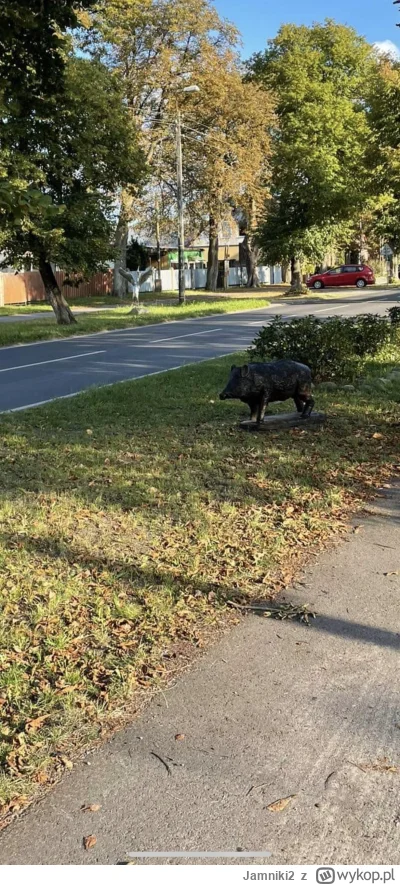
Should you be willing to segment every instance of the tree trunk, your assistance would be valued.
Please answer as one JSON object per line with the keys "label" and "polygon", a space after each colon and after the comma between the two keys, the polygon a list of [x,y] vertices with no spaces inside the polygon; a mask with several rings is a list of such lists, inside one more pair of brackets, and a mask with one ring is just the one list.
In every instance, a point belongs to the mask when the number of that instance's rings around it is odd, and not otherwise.
{"label": "tree trunk", "polygon": [[302,293],[304,288],[302,281],[302,272],[300,259],[297,257],[291,257],[291,287],[289,291],[296,293]]}
{"label": "tree trunk", "polygon": [[50,262],[44,256],[39,259],[39,271],[44,285],[46,296],[50,303],[55,313],[57,324],[62,325],[69,325],[77,322],[68,305],[59,287]]}
{"label": "tree trunk", "polygon": [[117,251],[117,255],[114,263],[113,278],[113,285],[112,294],[121,299],[126,299],[128,294],[128,288],[127,281],[120,273],[120,269],[126,271],[126,256],[128,240],[128,228],[133,202],[133,197],[125,192],[122,192],[120,213],[115,236],[115,246]]}
{"label": "tree trunk", "polygon": [[282,283],[286,284],[287,282],[287,278],[289,267],[289,263],[287,262],[283,262],[281,266],[282,282]]}
{"label": "tree trunk", "polygon": [[218,273],[218,253],[219,249],[218,230],[218,226],[216,220],[213,216],[210,216],[209,225],[209,246],[207,266],[207,276],[205,289],[208,291],[215,291],[217,287]]}
{"label": "tree trunk", "polygon": [[250,234],[246,232],[244,236],[243,247],[247,272],[247,284],[248,288],[256,288],[261,286],[257,270],[257,266],[259,251],[254,245]]}
{"label": "tree trunk", "polygon": [[398,282],[398,256],[392,252],[390,259],[390,271],[389,282]]}
{"label": "tree trunk", "polygon": [[115,244],[118,251],[117,257],[115,258],[113,272],[113,282],[112,295],[126,301],[128,294],[128,285],[127,281],[119,272],[126,270],[127,247],[128,235],[127,224],[119,218],[115,239]]}

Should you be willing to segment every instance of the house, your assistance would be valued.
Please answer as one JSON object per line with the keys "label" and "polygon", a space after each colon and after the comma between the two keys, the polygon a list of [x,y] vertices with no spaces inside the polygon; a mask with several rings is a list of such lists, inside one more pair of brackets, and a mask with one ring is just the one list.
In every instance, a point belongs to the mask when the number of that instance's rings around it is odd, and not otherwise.
{"label": "house", "polygon": [[[242,246],[244,238],[240,233],[238,221],[232,215],[221,223],[219,231],[218,255],[219,267],[217,287],[224,288],[226,262],[229,268],[229,286],[245,286],[247,281],[247,275]],[[205,231],[193,238],[188,237],[185,243],[184,255],[185,259],[186,284],[187,288],[199,289],[205,287],[207,265],[209,249],[209,231]],[[161,240],[159,246],[161,276],[163,289],[176,289],[176,277],[178,266],[178,235],[174,234]],[[265,284],[281,283],[282,279],[281,267],[259,267],[259,273],[260,281]],[[151,263],[156,270],[158,266],[157,244],[154,238],[141,238],[132,230],[131,234],[132,238],[136,235],[138,242],[148,250]]]}

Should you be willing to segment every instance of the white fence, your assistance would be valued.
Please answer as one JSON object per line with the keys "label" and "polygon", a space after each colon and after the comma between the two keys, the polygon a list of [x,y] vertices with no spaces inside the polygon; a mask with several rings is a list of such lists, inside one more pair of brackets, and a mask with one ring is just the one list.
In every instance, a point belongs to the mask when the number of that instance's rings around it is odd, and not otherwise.
{"label": "white fence", "polygon": [[[207,272],[205,268],[191,268],[185,270],[185,285],[187,289],[205,289]],[[262,284],[278,284],[282,282],[281,266],[270,267],[260,266],[257,268],[259,279]],[[165,270],[161,270],[161,285],[162,291],[178,291],[178,270],[172,268]],[[229,269],[229,286],[241,286],[245,287],[247,284],[247,272],[245,267],[233,267]],[[154,268],[151,276],[140,287],[140,292],[151,292],[155,291],[155,283],[158,273]]]}

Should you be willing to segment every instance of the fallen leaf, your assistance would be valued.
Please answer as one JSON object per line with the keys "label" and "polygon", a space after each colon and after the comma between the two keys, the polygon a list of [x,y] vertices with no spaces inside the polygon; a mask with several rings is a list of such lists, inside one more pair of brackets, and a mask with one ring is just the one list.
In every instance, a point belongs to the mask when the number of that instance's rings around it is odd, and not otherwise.
{"label": "fallen leaf", "polygon": [[81,810],[84,812],[92,812],[94,813],[99,811],[100,810],[102,806],[99,804],[94,803],[89,805],[84,806],[83,805]]}
{"label": "fallen leaf", "polygon": [[359,767],[362,771],[366,773],[369,771],[375,771],[383,773],[385,772],[399,774],[399,767],[389,761],[388,757],[384,757],[376,760],[375,762],[359,763],[357,767]]}
{"label": "fallen leaf", "polygon": [[85,836],[83,839],[83,843],[85,850],[88,850],[92,848],[96,845],[97,841],[97,839],[95,835],[91,834],[92,835]]}
{"label": "fallen leaf", "polygon": [[43,785],[43,784],[48,783],[49,779],[49,778],[48,774],[44,771],[39,771],[34,778],[36,782]]}
{"label": "fallen leaf", "polygon": [[183,741],[185,739],[185,735],[183,733],[179,733],[175,735],[175,740],[178,741]]}
{"label": "fallen leaf", "polygon": [[286,797],[280,799],[266,806],[267,810],[271,812],[280,812],[284,810],[288,806],[292,799],[294,799],[296,794],[293,794]]}
{"label": "fallen leaf", "polygon": [[49,718],[49,714],[44,715],[34,719],[28,720],[25,726],[25,731],[28,733],[33,733],[40,729],[43,723]]}
{"label": "fallen leaf", "polygon": [[56,695],[67,694],[76,691],[79,687],[75,685],[68,685],[56,691]]}
{"label": "fallen leaf", "polygon": [[61,755],[58,757],[66,769],[71,770],[72,770],[73,766],[73,762],[66,757],[67,756]]}
{"label": "fallen leaf", "polygon": [[384,576],[399,575],[399,571],[397,570],[398,571],[392,571],[386,572],[385,571]]}
{"label": "fallen leaf", "polygon": [[86,432],[88,436],[93,435],[93,430],[91,429],[87,429]]}
{"label": "fallen leaf", "polygon": [[384,435],[381,433],[376,432],[376,433],[373,434],[372,438],[375,439],[379,440],[384,439]]}

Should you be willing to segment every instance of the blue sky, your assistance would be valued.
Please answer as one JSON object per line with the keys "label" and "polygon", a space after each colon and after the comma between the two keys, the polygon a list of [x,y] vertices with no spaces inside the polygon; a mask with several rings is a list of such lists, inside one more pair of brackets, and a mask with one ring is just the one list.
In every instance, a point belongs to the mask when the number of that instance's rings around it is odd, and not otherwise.
{"label": "blue sky", "polygon": [[242,33],[244,42],[243,55],[247,57],[254,52],[264,48],[267,39],[273,37],[282,23],[287,22],[303,23],[309,25],[314,21],[320,21],[328,17],[353,26],[371,42],[381,42],[389,40],[400,47],[400,28],[396,28],[396,22],[400,22],[400,6],[393,6],[392,0],[332,0],[328,3],[322,3],[316,0],[265,0],[213,0],[220,14],[234,22]]}

